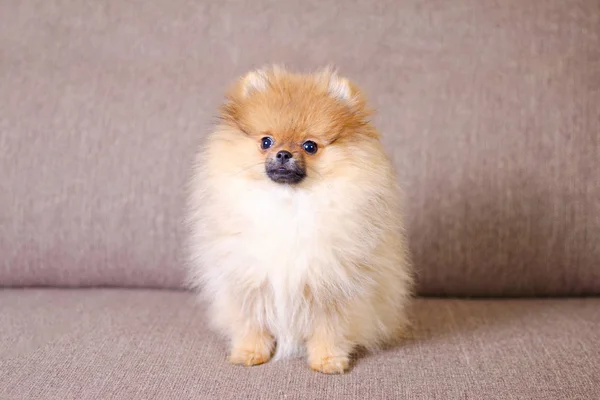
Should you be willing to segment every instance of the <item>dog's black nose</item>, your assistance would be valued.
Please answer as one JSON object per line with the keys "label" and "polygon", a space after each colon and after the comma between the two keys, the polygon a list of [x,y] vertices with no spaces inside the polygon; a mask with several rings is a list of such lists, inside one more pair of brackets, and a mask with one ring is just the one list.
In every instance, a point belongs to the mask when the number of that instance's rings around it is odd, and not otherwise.
{"label": "dog's black nose", "polygon": [[291,152],[284,150],[280,150],[276,155],[276,159],[282,164],[284,164],[288,162],[293,156]]}

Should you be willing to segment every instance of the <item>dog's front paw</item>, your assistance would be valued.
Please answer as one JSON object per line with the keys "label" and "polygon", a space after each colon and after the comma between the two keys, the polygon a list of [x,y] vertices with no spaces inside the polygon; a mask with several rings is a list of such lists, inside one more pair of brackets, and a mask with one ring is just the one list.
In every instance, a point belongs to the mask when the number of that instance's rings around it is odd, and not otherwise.
{"label": "dog's front paw", "polygon": [[349,358],[346,356],[323,356],[309,359],[309,364],[312,369],[318,372],[326,374],[341,374],[347,371],[349,367]]}
{"label": "dog's front paw", "polygon": [[256,349],[233,348],[229,357],[229,362],[233,364],[249,366],[258,365],[262,364],[270,360],[271,356],[271,352],[264,350],[260,351]]}
{"label": "dog's front paw", "polygon": [[274,347],[274,338],[269,334],[265,332],[254,332],[240,337],[235,340],[229,357],[229,361],[234,364],[249,366],[262,364],[270,360]]}

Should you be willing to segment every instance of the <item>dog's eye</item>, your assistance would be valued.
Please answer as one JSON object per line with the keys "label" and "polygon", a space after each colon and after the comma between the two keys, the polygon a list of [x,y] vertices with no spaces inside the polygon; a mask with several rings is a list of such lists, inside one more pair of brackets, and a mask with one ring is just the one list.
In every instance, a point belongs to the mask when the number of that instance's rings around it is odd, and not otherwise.
{"label": "dog's eye", "polygon": [[261,140],[261,148],[264,150],[269,149],[273,144],[273,139],[269,137],[263,137]]}
{"label": "dog's eye", "polygon": [[314,142],[309,140],[305,142],[304,141],[303,146],[304,150],[309,154],[314,154],[317,152],[318,148],[317,144]]}

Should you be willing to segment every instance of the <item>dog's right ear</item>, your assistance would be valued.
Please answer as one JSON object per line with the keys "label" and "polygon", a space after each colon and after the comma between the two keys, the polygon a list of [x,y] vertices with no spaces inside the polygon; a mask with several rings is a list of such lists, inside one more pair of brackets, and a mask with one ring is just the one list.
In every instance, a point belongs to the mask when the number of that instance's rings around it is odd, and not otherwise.
{"label": "dog's right ear", "polygon": [[250,72],[237,80],[229,89],[227,96],[227,100],[221,107],[221,118],[222,120],[240,128],[240,130],[245,131],[240,125],[240,113],[243,108],[242,104],[252,94],[264,91],[269,87],[270,81],[273,77],[273,70],[269,69],[258,69]]}
{"label": "dog's right ear", "polygon": [[241,97],[246,97],[250,95],[255,92],[264,91],[269,83],[269,79],[266,72],[263,70],[254,70],[245,75],[241,80],[239,89]]}

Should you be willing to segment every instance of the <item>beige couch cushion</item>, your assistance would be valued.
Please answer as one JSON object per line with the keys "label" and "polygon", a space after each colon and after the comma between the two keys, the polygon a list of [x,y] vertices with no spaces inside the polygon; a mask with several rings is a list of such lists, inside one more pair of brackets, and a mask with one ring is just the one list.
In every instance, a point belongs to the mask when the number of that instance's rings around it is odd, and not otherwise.
{"label": "beige couch cushion", "polygon": [[495,0],[425,1],[421,0],[349,1],[264,0],[222,1],[152,0],[141,2],[7,0],[0,3],[0,285],[120,285],[178,287],[182,279],[181,260],[183,189],[196,145],[209,130],[227,82],[254,66],[280,61],[298,69],[310,69],[332,62],[366,89],[379,113],[377,121],[407,192],[407,222],[422,294],[514,295],[600,293],[600,167],[600,110],[600,3],[596,0],[499,1]]}
{"label": "beige couch cushion", "polygon": [[351,372],[344,376],[326,376],[311,371],[302,359],[270,363],[252,368],[236,367],[225,363],[227,344],[208,330],[202,312],[190,294],[181,292],[126,290],[32,290],[0,290],[0,398],[8,400],[69,400],[107,399],[122,400],[247,399],[252,400],[291,399],[515,399],[595,399],[600,391],[600,336],[600,299],[552,300],[418,300],[415,307],[415,338],[397,348],[359,358]]}

